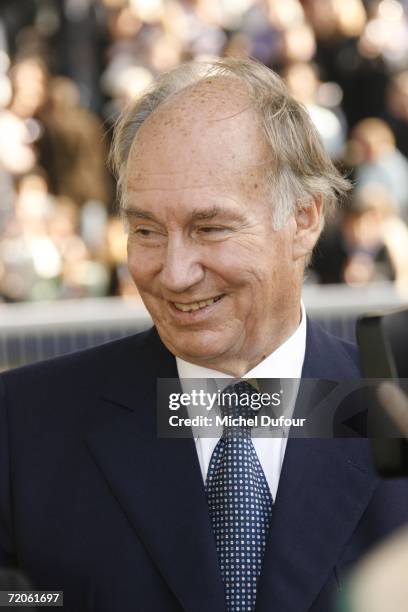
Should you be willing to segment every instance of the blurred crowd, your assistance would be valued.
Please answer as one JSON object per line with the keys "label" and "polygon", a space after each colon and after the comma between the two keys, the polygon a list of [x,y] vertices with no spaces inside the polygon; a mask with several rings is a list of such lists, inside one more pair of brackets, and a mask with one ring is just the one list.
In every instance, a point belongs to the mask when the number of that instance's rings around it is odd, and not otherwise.
{"label": "blurred crowd", "polygon": [[401,290],[408,289],[408,0],[18,0],[0,0],[0,299],[6,302],[109,295],[134,295],[126,266],[126,240],[119,220],[115,215],[115,186],[106,164],[112,125],[123,107],[142,92],[157,75],[187,60],[223,56],[252,56],[280,73],[294,96],[306,106],[332,159],[353,180],[354,188],[348,201],[329,219],[307,275],[307,282],[364,285],[374,281],[393,280]]}

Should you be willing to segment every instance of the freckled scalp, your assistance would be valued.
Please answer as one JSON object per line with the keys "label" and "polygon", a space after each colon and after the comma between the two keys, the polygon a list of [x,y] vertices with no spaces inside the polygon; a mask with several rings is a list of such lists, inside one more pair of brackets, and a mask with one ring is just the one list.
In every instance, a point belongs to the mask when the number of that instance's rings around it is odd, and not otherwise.
{"label": "freckled scalp", "polygon": [[[251,166],[265,169],[264,176],[250,180],[251,191],[257,189],[254,185],[267,185],[268,197],[274,201],[276,227],[283,225],[295,208],[306,208],[318,195],[326,207],[330,209],[338,198],[343,198],[351,186],[339,173],[322,147],[319,137],[305,109],[292,98],[278,75],[253,59],[224,59],[205,62],[188,62],[159,77],[152,87],[131,106],[118,122],[115,129],[111,155],[112,168],[117,176],[120,197],[125,198],[128,178],[128,159],[136,145],[142,152],[146,144],[139,136],[150,122],[161,131],[156,135],[155,150],[158,157],[162,157],[165,140],[163,128],[171,128],[174,134],[180,132],[179,148],[173,146],[172,157],[182,156],[188,172],[192,155],[199,156],[200,146],[194,151],[185,146],[189,138],[201,142],[201,135],[221,126],[224,137],[213,138],[214,155],[222,151],[226,158],[235,149],[240,157],[241,169]],[[251,119],[251,130],[260,130],[257,147],[266,142],[263,154],[256,160],[244,160],[241,149],[245,150],[248,146],[238,143],[225,152],[229,124],[247,115]],[[173,112],[164,115],[163,123],[159,124],[160,114],[172,106]]]}
{"label": "freckled scalp", "polygon": [[[271,165],[271,155],[263,135],[258,116],[250,97],[247,86],[236,79],[228,76],[205,80],[184,89],[159,106],[146,120],[137,133],[132,145],[128,166],[127,188],[135,191],[146,189],[146,178],[155,179],[154,189],[172,189],[165,179],[184,174],[186,188],[198,188],[230,182],[232,177],[235,182],[243,183],[246,190],[258,187],[265,173],[265,167]],[[233,79],[234,97],[230,94]],[[199,176],[195,171],[198,167],[201,171]]]}
{"label": "freckled scalp", "polygon": [[[258,124],[257,115],[250,97],[248,89],[245,85],[237,79],[232,77],[219,77],[211,79],[207,79],[194,84],[182,90],[160,105],[144,122],[134,140],[138,141],[138,134],[142,134],[145,129],[149,128],[151,134],[157,137],[164,128],[176,129],[186,136],[194,129],[198,121],[201,127],[209,129],[212,123],[216,123],[233,119],[243,113],[251,112],[255,128]],[[231,86],[234,87],[234,96],[231,97]],[[232,86],[231,81],[235,81]]]}

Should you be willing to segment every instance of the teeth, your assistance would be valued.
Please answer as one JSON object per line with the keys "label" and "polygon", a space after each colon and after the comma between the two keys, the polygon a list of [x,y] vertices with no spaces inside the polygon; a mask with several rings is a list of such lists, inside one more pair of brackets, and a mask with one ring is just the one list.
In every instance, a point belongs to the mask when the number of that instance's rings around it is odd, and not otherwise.
{"label": "teeth", "polygon": [[184,312],[195,311],[210,305],[219,300],[222,296],[218,296],[218,297],[198,302],[194,302],[189,304],[178,303],[174,303],[175,307],[179,310],[183,311]]}

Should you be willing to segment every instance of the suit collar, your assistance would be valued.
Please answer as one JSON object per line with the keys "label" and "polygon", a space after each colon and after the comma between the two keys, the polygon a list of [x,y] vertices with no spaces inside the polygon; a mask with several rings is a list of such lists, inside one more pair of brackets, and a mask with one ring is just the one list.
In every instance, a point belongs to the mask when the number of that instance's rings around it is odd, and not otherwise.
{"label": "suit collar", "polygon": [[100,381],[100,398],[113,404],[127,408],[131,410],[140,412],[146,402],[150,405],[152,398],[152,392],[155,396],[158,378],[178,378],[175,358],[162,343],[155,327],[146,332],[126,339],[120,345],[120,352],[114,356],[114,361],[110,366],[105,378]]}
{"label": "suit collar", "polygon": [[[152,329],[146,332],[122,341],[121,350],[115,357],[115,363],[109,364],[108,372],[101,382],[101,391],[100,395],[103,400],[125,407],[131,410],[140,410],[143,400],[151,400],[152,392],[156,387],[158,378],[178,378],[178,372],[175,358],[162,343],[156,329]],[[328,334],[317,324],[307,318],[306,347],[302,371],[302,378],[316,378],[334,380],[359,377],[360,373],[356,360],[356,356],[347,352],[340,340],[336,339]],[[135,402],[137,396],[139,401]]]}
{"label": "suit collar", "polygon": [[345,342],[329,334],[317,323],[307,318],[306,349],[302,372],[302,378],[309,378],[333,380],[337,380],[360,377],[361,373],[359,368],[357,351],[355,346]]}

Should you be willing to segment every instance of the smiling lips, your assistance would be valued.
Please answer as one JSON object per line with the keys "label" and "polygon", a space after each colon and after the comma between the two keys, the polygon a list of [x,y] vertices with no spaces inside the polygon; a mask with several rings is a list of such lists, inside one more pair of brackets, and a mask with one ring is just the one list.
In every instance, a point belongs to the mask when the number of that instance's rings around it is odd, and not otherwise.
{"label": "smiling lips", "polygon": [[206,300],[189,303],[182,303],[172,302],[176,309],[183,312],[187,312],[196,311],[204,308],[211,305],[219,300],[224,296],[220,295],[213,298],[210,298]]}

